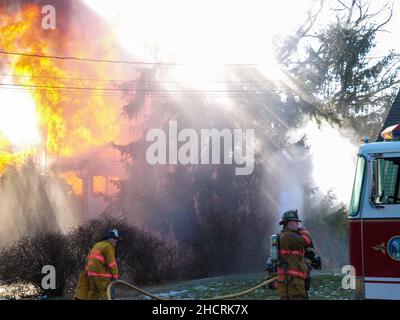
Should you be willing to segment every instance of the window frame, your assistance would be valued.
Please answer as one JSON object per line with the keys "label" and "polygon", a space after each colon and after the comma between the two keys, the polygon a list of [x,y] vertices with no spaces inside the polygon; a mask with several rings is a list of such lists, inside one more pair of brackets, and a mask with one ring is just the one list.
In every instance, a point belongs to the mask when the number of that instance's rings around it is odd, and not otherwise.
{"label": "window frame", "polygon": [[[395,179],[394,190],[394,197],[395,195],[397,199],[400,199],[399,195],[400,179],[400,156],[396,156],[390,157],[384,156],[386,157],[377,157],[374,159],[378,161],[381,160],[386,160],[391,158],[395,158],[399,159],[399,164],[397,167],[397,171]],[[375,205],[380,206],[385,206],[400,205],[400,201],[395,203],[378,202],[374,202]],[[382,180],[380,179],[381,175],[381,169],[378,165],[378,170],[377,181],[379,186],[383,185],[382,184]],[[396,190],[397,192],[397,197],[396,194]],[[377,187],[380,188],[382,187]]]}
{"label": "window frame", "polygon": [[[352,192],[349,209],[348,214],[350,217],[354,217],[358,215],[360,213],[360,209],[363,197],[365,181],[366,179],[366,171],[368,162],[366,156],[362,154],[357,154],[358,158],[357,161],[355,174],[353,184]],[[357,210],[355,211],[352,210],[354,201],[356,182],[356,180],[358,176],[358,167],[360,164],[360,160],[362,159],[364,168],[363,166],[361,177],[361,183],[359,189],[358,201]]]}

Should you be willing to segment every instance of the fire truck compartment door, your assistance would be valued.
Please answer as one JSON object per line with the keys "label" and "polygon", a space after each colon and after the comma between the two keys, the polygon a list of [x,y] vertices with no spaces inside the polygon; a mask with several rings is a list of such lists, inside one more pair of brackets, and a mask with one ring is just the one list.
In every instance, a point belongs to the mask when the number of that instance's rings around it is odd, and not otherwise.
{"label": "fire truck compartment door", "polygon": [[[384,154],[377,159],[377,172],[374,174],[376,186],[376,206],[370,204],[368,198],[364,198],[364,207],[361,214],[362,228],[363,271],[365,284],[365,298],[370,299],[400,299],[400,153],[394,154]],[[372,176],[369,173],[368,178],[370,180]],[[371,181],[367,182],[371,185]],[[369,193],[366,197],[370,197]]]}

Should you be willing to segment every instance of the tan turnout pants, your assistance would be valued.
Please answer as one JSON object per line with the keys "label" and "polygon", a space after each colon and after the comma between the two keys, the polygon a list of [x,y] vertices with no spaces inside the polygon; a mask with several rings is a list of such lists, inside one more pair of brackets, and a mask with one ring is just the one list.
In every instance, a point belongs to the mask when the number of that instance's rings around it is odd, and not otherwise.
{"label": "tan turnout pants", "polygon": [[282,300],[304,300],[308,299],[305,287],[305,280],[301,278],[298,277],[286,276],[286,281],[279,281],[278,284],[278,288],[281,301]]}
{"label": "tan turnout pants", "polygon": [[89,281],[90,285],[87,300],[107,300],[107,294],[106,290],[108,285],[111,281],[110,279],[101,277],[89,277]]}

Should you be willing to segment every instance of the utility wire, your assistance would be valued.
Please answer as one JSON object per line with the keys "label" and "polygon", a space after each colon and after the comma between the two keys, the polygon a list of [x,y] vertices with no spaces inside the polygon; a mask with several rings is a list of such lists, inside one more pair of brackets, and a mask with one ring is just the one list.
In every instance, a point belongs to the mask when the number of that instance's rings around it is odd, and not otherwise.
{"label": "utility wire", "polygon": [[[1,50],[0,51],[1,54],[23,56],[35,58],[57,59],[60,60],[69,60],[90,62],[105,63],[130,64],[137,65],[153,65],[176,66],[184,66],[188,64],[169,62],[150,62],[140,61],[118,60],[99,59],[89,58],[82,58],[70,56],[63,56],[51,55],[28,53],[16,52]],[[225,67],[257,66],[264,65],[259,63],[228,63],[224,64],[210,64]],[[307,62],[298,62],[280,63],[271,63],[275,65],[294,64],[312,64]],[[386,56],[375,56],[364,59],[369,60],[378,59],[386,57]],[[397,57],[400,55],[396,55]]]}
{"label": "utility wire", "polygon": [[82,81],[88,81],[111,82],[134,83],[146,83],[150,84],[167,83],[173,83],[184,84],[186,83],[191,84],[195,84],[202,83],[200,84],[219,83],[223,83],[221,84],[227,83],[231,84],[248,83],[282,83],[282,80],[266,80],[262,81],[254,80],[226,80],[204,81],[179,81],[175,80],[155,81],[136,80],[124,79],[126,80],[120,79],[109,79],[87,78],[61,77],[40,75],[33,75],[11,74],[1,74],[0,72],[0,76],[12,77],[29,78],[39,78],[48,79]]}
{"label": "utility wire", "polygon": [[[65,77],[50,76],[40,75],[36,75],[8,74],[4,74],[0,73],[0,76],[8,77],[27,78],[38,78],[49,79],[64,80],[89,81],[110,82],[132,82],[131,80],[125,79],[127,80],[106,79],[90,78],[85,78]],[[133,81],[133,82],[137,82],[135,81]]]}
{"label": "utility wire", "polygon": [[[277,89],[255,89],[219,90],[215,90],[179,89],[178,90],[172,89],[125,89],[113,88],[91,87],[81,87],[61,86],[39,85],[20,84],[8,83],[0,83],[0,86],[8,87],[25,88],[30,88],[66,90],[89,91],[91,90],[94,91],[119,92],[124,93],[164,93],[168,94],[171,93],[198,93],[202,94],[223,93],[255,93],[257,94],[267,92],[293,92],[293,90],[283,89],[275,88]],[[320,91],[317,89],[309,89],[306,91]]]}
{"label": "utility wire", "polygon": [[[231,93],[227,92],[217,93],[202,92],[196,93],[179,93],[181,92],[171,93],[166,92],[164,93],[151,93],[151,97],[180,98],[187,98],[189,97],[198,98],[202,97],[207,98],[256,98],[265,99],[265,95],[252,92],[241,92]],[[57,94],[67,96],[97,97],[109,97],[124,98],[123,93],[95,92],[96,93],[87,92],[65,91],[57,90],[55,93],[54,90],[46,89],[19,88],[14,88],[0,87],[0,91],[7,91],[28,93],[49,94]],[[135,93],[135,97],[139,97],[148,96],[149,94],[145,92]],[[292,92],[294,91],[286,90],[288,92]]]}
{"label": "utility wire", "polygon": [[[186,65],[181,63],[165,62],[149,62],[139,61],[117,60],[100,59],[86,58],[81,58],[70,56],[63,56],[49,55],[39,54],[27,53],[15,52],[0,50],[0,54],[23,56],[37,58],[41,58],[54,59],[65,60],[84,61],[89,62],[112,63],[124,64],[143,65],[154,65],[177,66],[183,66]],[[239,64],[232,63],[228,64],[219,64],[217,65],[230,67],[231,66],[255,66],[260,65],[252,63],[250,64]]]}

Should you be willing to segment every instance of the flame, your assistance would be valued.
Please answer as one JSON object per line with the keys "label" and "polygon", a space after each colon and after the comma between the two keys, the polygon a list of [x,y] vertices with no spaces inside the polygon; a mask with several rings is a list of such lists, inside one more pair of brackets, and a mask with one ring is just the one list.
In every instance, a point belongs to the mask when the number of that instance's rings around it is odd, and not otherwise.
{"label": "flame", "polygon": [[35,109],[35,103],[29,93],[21,92],[17,92],[6,90],[0,91],[0,101],[2,101],[2,106],[0,109],[0,129],[7,140],[18,149],[22,150],[30,146],[35,145],[40,142],[40,135],[37,126],[37,121]]}
{"label": "flame", "polygon": [[105,194],[106,192],[106,181],[105,177],[101,176],[94,176],[93,179],[93,192],[96,194]]}
{"label": "flame", "polygon": [[78,177],[76,172],[72,171],[68,171],[66,172],[60,173],[60,175],[71,187],[73,192],[77,195],[82,195],[83,191],[83,180]]}
{"label": "flame", "polygon": [[[7,78],[0,75],[0,82],[15,85],[11,87],[0,85],[0,94],[7,90],[12,92],[13,98],[8,105],[1,105],[0,138],[0,176],[11,163],[21,163],[33,154],[39,147],[41,153],[45,152],[46,158],[55,160],[61,157],[75,156],[85,152],[94,147],[104,145],[119,138],[121,134],[121,107],[123,103],[121,96],[105,96],[104,91],[69,89],[65,87],[111,87],[113,83],[102,83],[85,80],[89,78],[102,79],[119,78],[127,68],[117,68],[111,64],[77,62],[17,55],[1,55],[0,74],[8,74]],[[94,29],[90,44],[81,38],[82,31],[70,24],[66,35],[58,29],[45,31],[41,26],[42,15],[39,6],[27,5],[14,14],[8,14],[5,8],[0,9],[0,35],[0,47],[3,51],[30,53],[45,55],[61,55],[65,50],[69,56],[96,56],[98,51],[103,58],[111,58],[115,48],[112,44],[112,34],[96,35]],[[71,171],[62,175],[71,186],[76,194],[82,194],[81,180]],[[34,110],[24,124],[24,110],[29,105]],[[19,105],[19,109],[14,109],[13,101],[19,101],[25,97],[25,104]],[[6,124],[17,130],[7,130]],[[22,139],[23,145],[19,145]]]}

